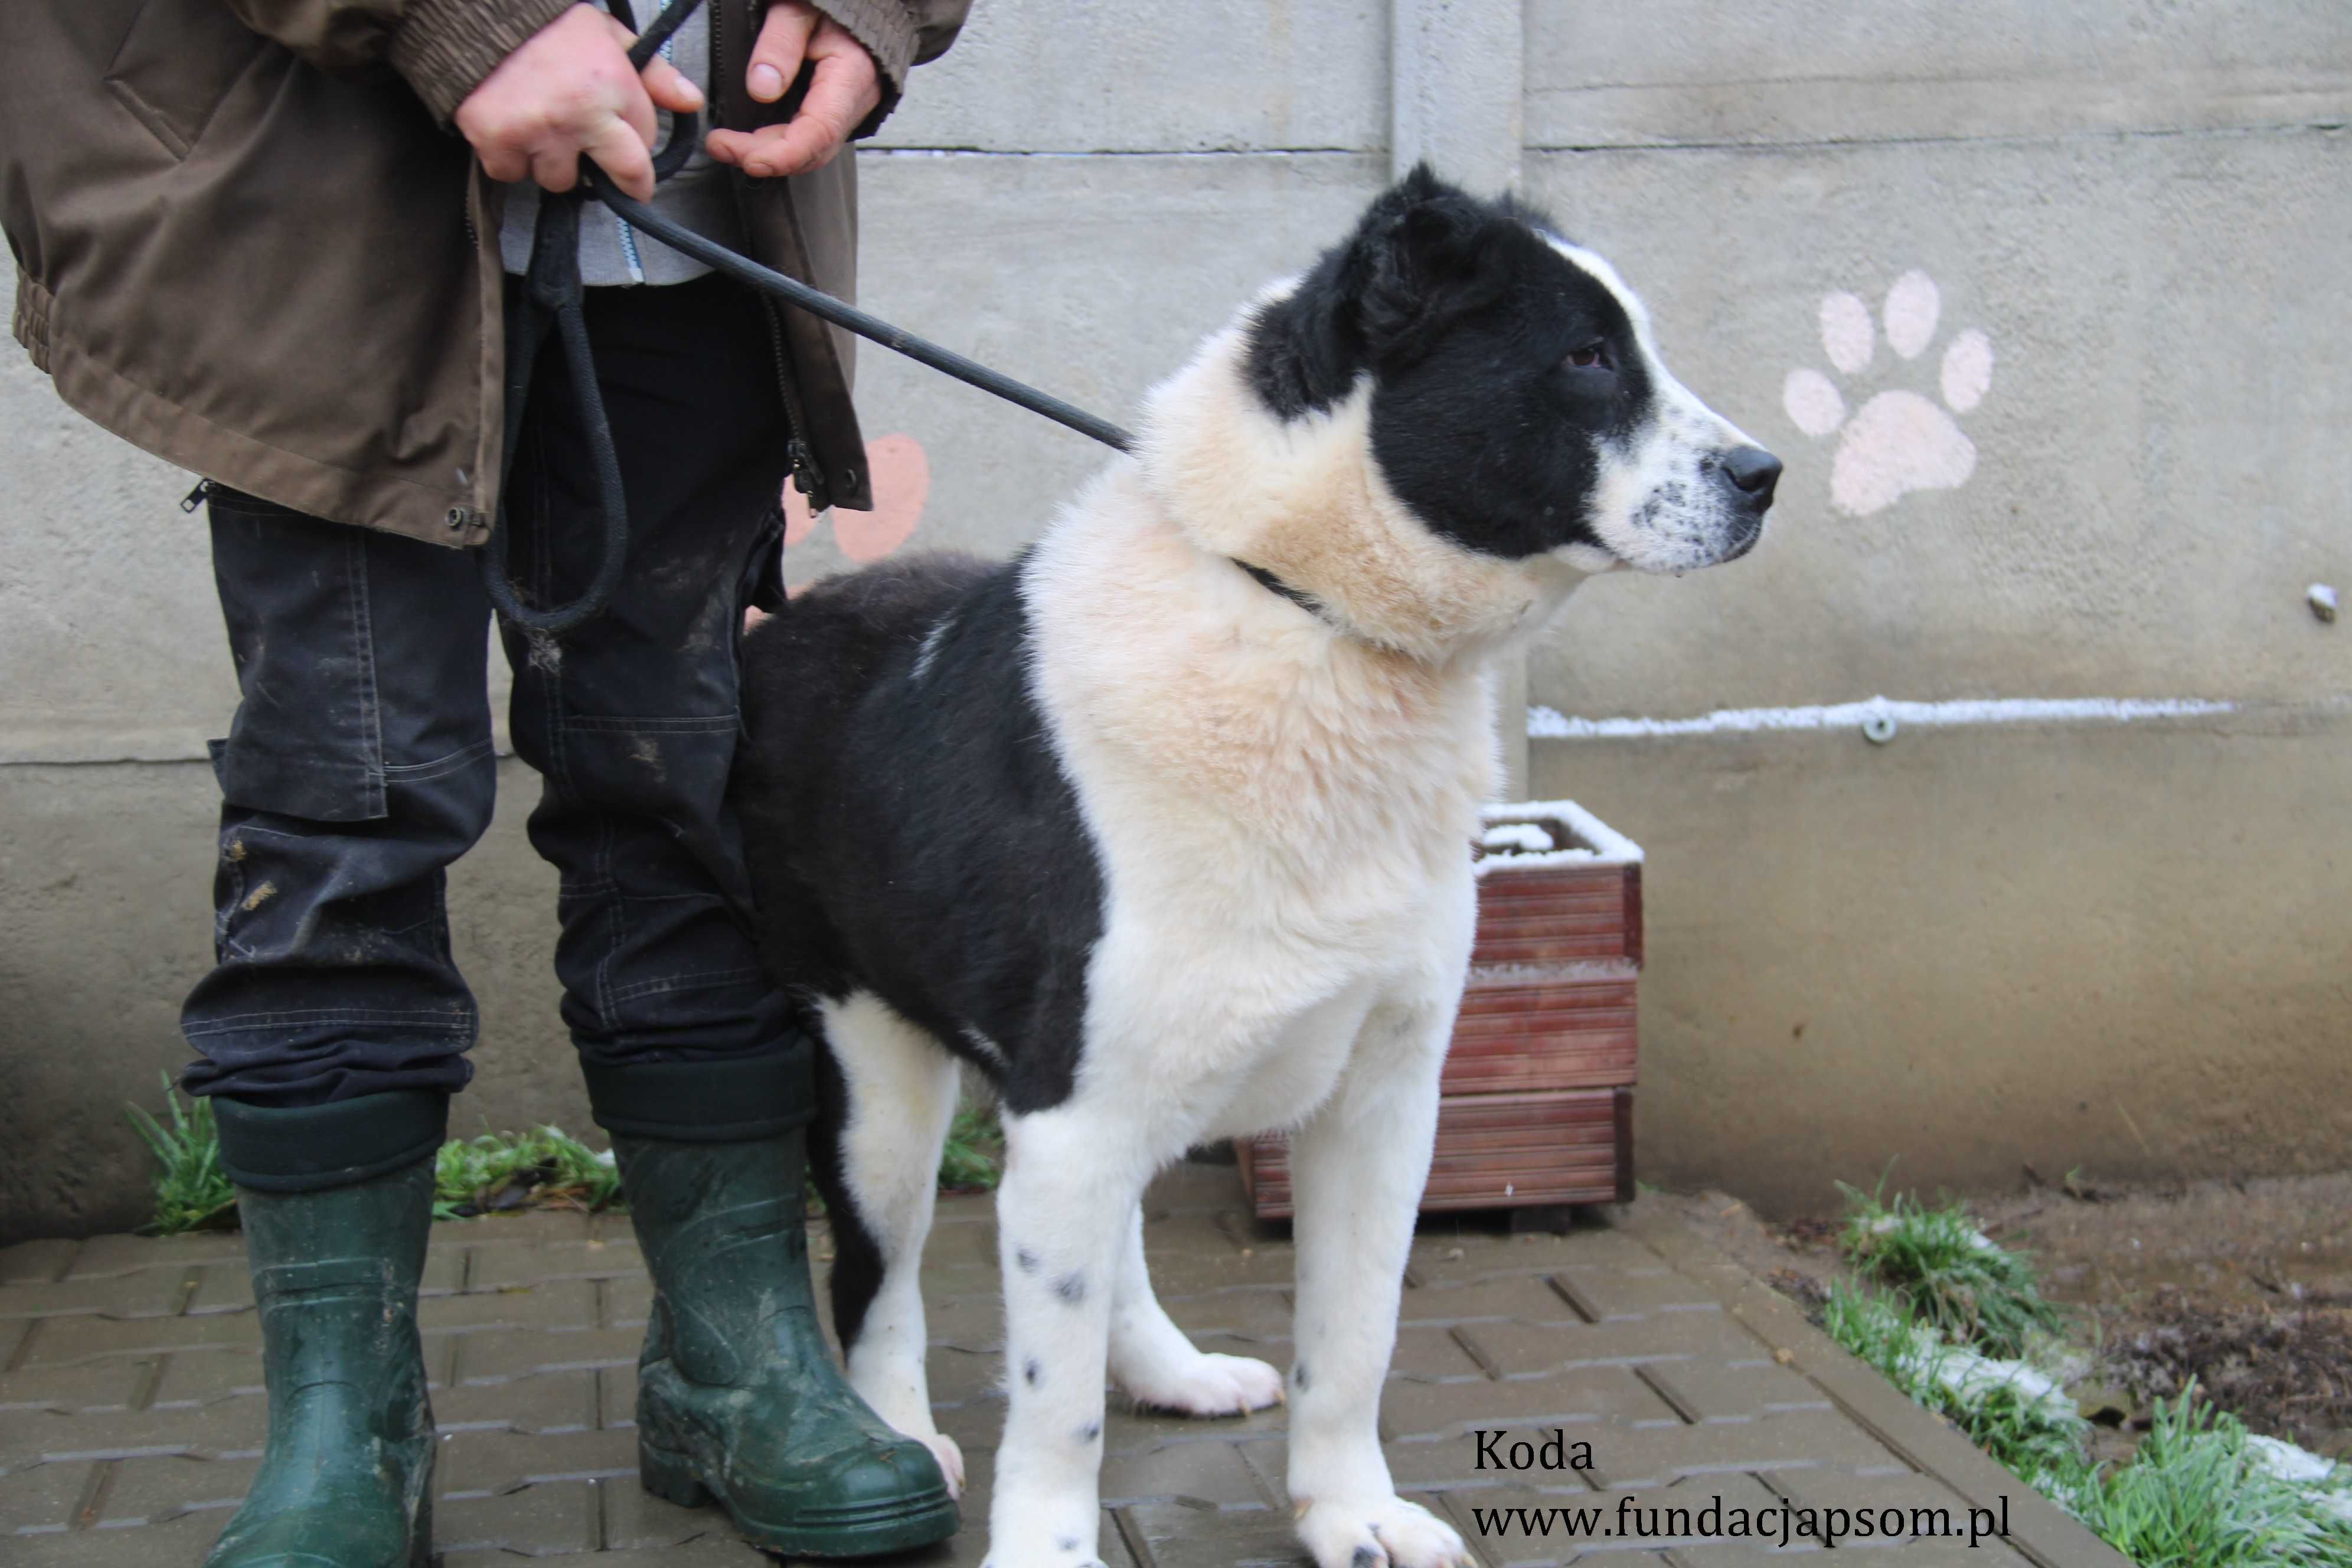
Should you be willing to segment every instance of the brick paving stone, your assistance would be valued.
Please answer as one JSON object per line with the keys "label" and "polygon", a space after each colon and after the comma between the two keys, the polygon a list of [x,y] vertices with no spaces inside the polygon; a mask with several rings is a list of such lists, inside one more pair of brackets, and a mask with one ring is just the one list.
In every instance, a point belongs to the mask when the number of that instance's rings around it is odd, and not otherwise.
{"label": "brick paving stone", "polygon": [[1169,1300],[1243,1289],[1288,1289],[1295,1282],[1294,1255],[1288,1246],[1252,1244],[1218,1253],[1192,1251],[1160,1257],[1147,1245],[1147,1258],[1155,1293]]}
{"label": "brick paving stone", "polygon": [[542,1331],[596,1328],[599,1308],[596,1283],[590,1279],[555,1279],[544,1284],[513,1286],[420,1300],[417,1310],[420,1329],[428,1332],[474,1331],[485,1329],[528,1329]]}
{"label": "brick paving stone", "polygon": [[431,1400],[436,1425],[442,1432],[509,1429],[525,1433],[558,1433],[590,1429],[599,1425],[598,1377],[595,1372],[584,1370],[536,1375],[492,1383],[466,1384],[433,1392]]}
{"label": "brick paving stone", "polygon": [[1861,1474],[1896,1475],[1906,1470],[1887,1448],[1836,1412],[1801,1411],[1745,1423],[1644,1425],[1619,1428],[1593,1439],[1595,1469],[1604,1485],[1622,1489],[1664,1485],[1683,1475],[1827,1467]]}
{"label": "brick paving stone", "polygon": [[1238,1447],[1228,1440],[1163,1443],[1147,1451],[1107,1456],[1101,1471],[1100,1494],[1104,1506],[1113,1507],[1152,1500],[1186,1500],[1223,1510],[1265,1508],[1273,1503],[1242,1458]]}
{"label": "brick paving stone", "polygon": [[134,1357],[168,1352],[248,1344],[257,1331],[247,1318],[226,1314],[198,1318],[147,1318],[120,1321],[92,1316],[42,1319],[16,1359],[16,1369],[76,1363],[101,1357]]}
{"label": "brick paving stone", "polygon": [[600,1236],[611,1240],[628,1237],[631,1234],[626,1215],[593,1215],[579,1210],[545,1208],[522,1210],[438,1224],[435,1226],[433,1244],[436,1247],[462,1247],[580,1240]]}
{"label": "brick paving stone", "polygon": [[[452,1380],[460,1383],[494,1382],[552,1372],[635,1365],[643,1340],[643,1331],[589,1329],[557,1331],[525,1328],[481,1331],[442,1336],[457,1360]],[[426,1336],[429,1363],[436,1336]]]}
{"label": "brick paving stone", "polygon": [[1569,1325],[1581,1322],[1575,1311],[1539,1274],[1492,1277],[1452,1288],[1406,1290],[1401,1300],[1401,1322],[1438,1325],[1485,1322],[1516,1322],[1530,1325]]}
{"label": "brick paving stone", "polygon": [[1151,1568],[1297,1568],[1304,1560],[1292,1530],[1288,1510],[1220,1510],[1192,1503],[1169,1500],[1141,1503],[1117,1510],[1127,1529],[1133,1531],[1140,1558]]}
{"label": "brick paving stone", "polygon": [[218,1537],[226,1517],[217,1510],[186,1511],[171,1520],[142,1527],[92,1529],[6,1538],[0,1558],[10,1568],[170,1568],[199,1563]]}
{"label": "brick paving stone", "polygon": [[47,1282],[61,1278],[83,1243],[68,1239],[45,1239],[15,1244],[0,1249],[0,1284]]}
{"label": "brick paving stone", "polygon": [[633,1240],[608,1240],[598,1237],[580,1239],[528,1243],[480,1243],[470,1247],[471,1264],[465,1287],[469,1292],[542,1284],[554,1279],[606,1279],[645,1274],[646,1268],[639,1246]]}
{"label": "brick paving stone", "polygon": [[154,1374],[160,1358],[107,1360],[91,1363],[33,1368],[0,1375],[0,1415],[11,1419],[37,1411],[62,1413],[128,1411],[136,1396]]}
{"label": "brick paving stone", "polygon": [[[733,1534],[723,1519],[715,1515],[713,1531],[680,1546],[638,1551],[609,1551],[576,1558],[576,1568],[777,1568],[784,1561],[762,1554]],[[517,1568],[519,1558],[515,1552],[499,1547],[446,1552],[440,1556],[438,1568]],[[889,1560],[889,1568],[931,1568],[931,1560],[923,1556]]]}
{"label": "brick paving stone", "polygon": [[[435,1503],[434,1537],[436,1547],[450,1552],[493,1551],[532,1556],[590,1552],[598,1546],[603,1484],[584,1480],[535,1484],[499,1495],[442,1498]],[[627,1489],[636,1490],[633,1472]]]}
{"label": "brick paving stone", "polygon": [[[1790,1561],[1822,1550],[1812,1545],[1792,1546],[1786,1552],[1742,1542],[1725,1542],[1675,1548],[1666,1554],[1666,1561],[1675,1568],[1783,1568]],[[1990,1563],[1980,1568],[1994,1568]]]}
{"label": "brick paving stone", "polygon": [[184,1271],[191,1267],[223,1261],[243,1262],[243,1239],[236,1232],[163,1237],[113,1235],[93,1237],[82,1243],[63,1278],[69,1280],[118,1277],[136,1272],[162,1269]]}
{"label": "brick paving stone", "polygon": [[1630,1430],[1643,1422],[1681,1426],[1675,1410],[1624,1367],[1583,1368],[1549,1378],[1439,1384],[1391,1382],[1384,1390],[1381,1415],[1383,1430],[1396,1437],[1460,1436],[1474,1428],[1607,1425]]}
{"label": "brick paving stone", "polygon": [[1441,1497],[1433,1510],[1452,1523],[1478,1558],[1491,1568],[1549,1568],[1574,1562],[1594,1537],[1575,1528],[1578,1520],[1557,1510],[1598,1507],[1594,1495],[1568,1489],[1513,1486]]}
{"label": "brick paving stone", "polygon": [[1245,1289],[1212,1293],[1161,1302],[1172,1321],[1191,1335],[1224,1333],[1264,1343],[1287,1345],[1292,1334],[1295,1314],[1293,1301],[1286,1291],[1269,1289]]}
{"label": "brick paving stone", "polygon": [[1690,1418],[1697,1421],[1749,1420],[1796,1410],[1826,1410],[1832,1407],[1825,1393],[1810,1380],[1769,1361],[1736,1364],[1693,1359],[1651,1363],[1642,1373]]}
{"label": "brick paving stone", "polygon": [[969,1352],[1002,1352],[1003,1327],[1001,1297],[993,1294],[970,1295],[926,1302],[927,1334],[931,1346],[950,1346]]}
{"label": "brick paving stone", "polygon": [[100,1525],[112,1527],[167,1521],[191,1510],[215,1512],[216,1529],[226,1522],[226,1511],[243,1500],[259,1468],[258,1457],[230,1459],[168,1457],[121,1461],[114,1464],[97,1512]]}
{"label": "brick paving stone", "polygon": [[652,1281],[646,1276],[637,1275],[605,1279],[599,1282],[600,1304],[600,1326],[613,1329],[630,1328],[641,1330],[648,1321],[654,1295]]}
{"label": "brick paving stone", "polygon": [[460,1431],[442,1437],[435,1479],[437,1496],[446,1498],[499,1495],[521,1487],[625,1476],[634,1483],[637,1471],[636,1443],[634,1432],[591,1429],[563,1433],[536,1434],[483,1430]]}
{"label": "brick paving stone", "polygon": [[258,1447],[267,1420],[258,1402],[240,1401],[208,1409],[105,1413],[68,1415],[40,1410],[12,1419],[0,1427],[0,1473],[38,1463],[59,1463],[88,1458],[120,1458],[164,1454],[223,1455]]}
{"label": "brick paving stone", "polygon": [[1933,1520],[1913,1520],[1913,1510],[1944,1510],[1953,1523],[1965,1530],[1969,1504],[1942,1482],[1917,1473],[1864,1476],[1831,1470],[1791,1470],[1774,1473],[1772,1485],[1796,1506],[1871,1510],[1874,1514],[1891,1508],[1904,1511],[1906,1539],[1913,1522],[1926,1523],[1931,1531],[1935,1527]]}
{"label": "brick paving stone", "polygon": [[[1873,1556],[1864,1560],[1868,1563],[1893,1562],[1906,1568],[2018,1568],[2030,1561],[2003,1542],[1988,1540],[1972,1548],[1964,1541],[1918,1541],[1896,1547],[1880,1550]],[[1851,1546],[1841,1550],[1856,1550]]]}
{"label": "brick paving stone", "polygon": [[[96,1460],[53,1464],[38,1464],[0,1474],[0,1541],[9,1536],[66,1530],[101,1467]],[[7,1560],[7,1548],[0,1545],[0,1561]]]}
{"label": "brick paving stone", "polygon": [[597,1426],[609,1429],[629,1429],[634,1427],[637,1384],[635,1358],[632,1356],[624,1363],[596,1369],[593,1373],[597,1388]]}
{"label": "brick paving stone", "polygon": [[[715,1535],[736,1540],[730,1521],[715,1507],[684,1509],[646,1493],[641,1487],[623,1480],[603,1484],[595,1489],[602,1507],[602,1539],[605,1551],[657,1551]],[[605,1568],[602,1558],[593,1568]]]}
{"label": "brick paving stone", "polygon": [[[1519,1497],[1613,1507],[1620,1490],[1647,1508],[1716,1496],[1819,1507],[1927,1507],[1999,1490],[1920,1414],[1839,1383],[1856,1375],[1685,1236],[1635,1208],[1619,1230],[1581,1226],[1565,1237],[1505,1235],[1486,1221],[1432,1220],[1416,1238],[1382,1417],[1399,1488],[1453,1515]],[[0,1252],[0,1562],[35,1568],[123,1568],[199,1560],[256,1468],[264,1416],[254,1319],[236,1237],[30,1244]],[[644,1495],[635,1481],[635,1363],[650,1293],[625,1215],[537,1213],[436,1227],[426,1274],[425,1350],[443,1438],[436,1477],[443,1568],[491,1568],[522,1555],[576,1557],[583,1568],[751,1568],[762,1563],[717,1510],[679,1510]],[[1113,1404],[1105,1436],[1103,1556],[1111,1568],[1298,1564],[1285,1494],[1286,1410],[1204,1423]],[[1204,1349],[1289,1364],[1292,1312],[1288,1233],[1247,1216],[1231,1168],[1185,1165],[1152,1189],[1149,1245],[1171,1314]],[[952,1542],[900,1559],[903,1568],[979,1568],[1003,1411],[994,1225],[987,1198],[944,1201],[925,1276],[937,1419],[967,1450],[966,1531]],[[1735,1568],[1783,1557],[1733,1540],[1673,1544],[1601,1538],[1474,1542],[1481,1562]],[[1545,1433],[1594,1447],[1591,1472],[1478,1472],[1474,1429]],[[1965,1542],[1846,1542],[1906,1563],[1959,1565]],[[1907,1454],[1937,1453],[1955,1479],[1921,1476],[1843,1412],[1865,1406]],[[2050,1568],[2118,1563],[2080,1532],[2034,1552]],[[2024,1563],[2013,1549],[1972,1551],[1969,1568]],[[2021,1531],[2069,1527],[2021,1500]]]}
{"label": "brick paving stone", "polygon": [[186,1270],[144,1270],[129,1279],[79,1279],[52,1283],[25,1283],[0,1285],[0,1318],[58,1318],[88,1314],[117,1320],[175,1315],[186,1293]]}
{"label": "brick paving stone", "polygon": [[1574,1321],[1542,1325],[1504,1322],[1473,1322],[1461,1325],[1458,1332],[1507,1377],[1538,1376],[1579,1367],[1701,1359],[1741,1363],[1754,1360],[1763,1349],[1757,1339],[1726,1313],[1668,1313],[1651,1320],[1594,1324]]}

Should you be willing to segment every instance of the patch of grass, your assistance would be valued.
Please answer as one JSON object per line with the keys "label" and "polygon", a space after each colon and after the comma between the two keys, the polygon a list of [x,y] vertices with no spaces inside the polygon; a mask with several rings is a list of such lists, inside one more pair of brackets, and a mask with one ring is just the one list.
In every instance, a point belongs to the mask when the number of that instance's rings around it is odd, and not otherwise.
{"label": "patch of grass", "polygon": [[595,1210],[614,1205],[622,1189],[618,1169],[608,1154],[601,1154],[555,1127],[542,1126],[525,1133],[489,1133],[445,1143],[436,1154],[435,1218],[444,1220],[531,1207],[567,1206]]}
{"label": "patch of grass", "polygon": [[2057,1333],[2063,1326],[2063,1315],[2040,1291],[2036,1272],[2028,1258],[1986,1239],[1964,1205],[1928,1207],[1911,1195],[1897,1194],[1891,1202],[1841,1183],[1849,1208],[1838,1245],[1858,1271],[1898,1298],[1912,1316],[1932,1326],[1948,1341],[2000,1357],[2021,1356],[2039,1336]]}
{"label": "patch of grass", "polygon": [[149,1234],[166,1236],[198,1230],[235,1228],[237,1223],[236,1189],[221,1166],[218,1136],[209,1100],[196,1096],[184,1102],[167,1073],[161,1077],[171,1126],[165,1127],[142,1107],[128,1106],[127,1116],[155,1155],[161,1167],[155,1181],[156,1203],[153,1219],[142,1229]]}
{"label": "patch of grass", "polygon": [[951,1192],[979,1192],[993,1190],[1002,1181],[1004,1142],[995,1108],[966,1099],[960,1102],[943,1148],[938,1181],[941,1190]]}
{"label": "patch of grass", "polygon": [[2063,1500],[2083,1490],[2093,1479],[2087,1455],[2088,1425],[2063,1396],[2053,1397],[2024,1378],[2010,1379],[1985,1366],[1981,1358],[1947,1343],[1935,1329],[1909,1316],[1906,1300],[1859,1290],[1841,1280],[1832,1282],[1823,1310],[1823,1328],[1835,1342],[1879,1372],[1918,1404],[1943,1415],[2004,1467],[2046,1494]]}
{"label": "patch of grass", "polygon": [[2150,1428],[2133,1462],[2088,1489],[2073,1511],[2112,1545],[2146,1568],[2352,1568],[2352,1519],[2329,1509],[2330,1498],[2352,1510],[2352,1486],[2317,1494],[2273,1474],[2250,1452],[2247,1429],[2237,1418],[2200,1399],[2192,1386],[2172,1403],[2156,1402]]}

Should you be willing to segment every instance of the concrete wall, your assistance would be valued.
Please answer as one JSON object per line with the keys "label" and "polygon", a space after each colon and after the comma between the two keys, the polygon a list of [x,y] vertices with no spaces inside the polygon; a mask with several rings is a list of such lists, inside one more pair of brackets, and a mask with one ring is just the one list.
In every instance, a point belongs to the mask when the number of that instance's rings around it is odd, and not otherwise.
{"label": "concrete wall", "polygon": [[[2334,4],[1699,5],[1696,0],[1248,0],[1043,7],[982,0],[971,26],[864,159],[866,305],[1115,417],[1250,291],[1337,234],[1406,151],[1490,184],[1515,177],[1649,294],[1677,371],[1789,461],[1774,532],[1746,563],[1685,580],[1595,582],[1529,663],[1533,701],[1569,721],[1898,699],[2199,697],[2236,706],[2196,720],[1908,727],[1885,748],[1842,730],[1535,740],[1532,789],[1580,796],[1651,847],[1641,1163],[1651,1180],[1722,1182],[1780,1206],[1819,1204],[1830,1177],[1868,1178],[1895,1152],[1919,1184],[2008,1182],[2021,1161],[2120,1174],[2342,1165],[2352,1127],[2340,1076],[2352,925],[2341,895],[2351,627],[2321,627],[2301,603],[2308,581],[2352,582],[2341,269],[2352,236],[2343,127],[2352,98],[2352,21]],[[173,1018],[206,955],[212,786],[200,755],[233,702],[200,527],[174,506],[190,481],[68,416],[21,360],[0,354],[0,1238],[134,1224],[145,1210],[143,1158],[118,1112],[186,1058]],[[1003,553],[1031,536],[1099,455],[1089,444],[877,353],[860,380],[882,511],[795,528],[795,578],[928,542]],[[511,762],[490,840],[452,877],[456,934],[486,1016],[460,1129],[586,1119],[551,1005],[552,884],[520,832],[535,784]],[[1916,359],[1884,341],[1888,288],[1920,272],[1940,306]],[[1784,405],[1792,371],[1838,386],[1839,428],[1808,436]],[[1989,378],[1961,363],[1957,413],[1942,389],[1946,345],[1974,331],[1990,352]],[[1800,378],[1796,411],[1822,426],[1821,383]],[[1894,311],[1898,330],[1926,325],[1916,282]]]}
{"label": "concrete wall", "polygon": [[[1578,796],[1650,847],[1641,1166],[1651,1180],[1718,1183],[1780,1208],[1822,1205],[1835,1176],[1969,1186],[2069,1169],[2148,1177],[2340,1167],[2352,1158],[2352,1099],[2343,1078],[2352,984],[2352,907],[2341,896],[2352,829],[2352,627],[2320,625],[2304,602],[2307,584],[2352,579],[2351,321],[2336,299],[2352,240],[2352,14],[2335,4],[1824,5],[1527,0],[1525,188],[1644,288],[1678,373],[1788,461],[1770,533],[1747,563],[1683,581],[1612,578],[1587,585],[1531,666],[1533,700],[1569,718],[1689,721],[1724,710],[1809,708],[1887,695],[1968,721],[1975,699],[2202,699],[2231,710],[2197,718],[1915,725],[1875,746],[1855,726],[1761,732],[1727,719],[1694,733],[1535,740],[1537,787]],[[1947,398],[1947,346],[1972,331],[1990,348],[1990,378],[1965,364]]]}

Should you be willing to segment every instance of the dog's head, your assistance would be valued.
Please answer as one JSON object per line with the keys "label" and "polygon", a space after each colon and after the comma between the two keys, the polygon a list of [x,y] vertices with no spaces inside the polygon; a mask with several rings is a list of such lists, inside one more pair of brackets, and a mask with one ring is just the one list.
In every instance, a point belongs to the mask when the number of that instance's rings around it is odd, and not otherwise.
{"label": "dog's head", "polygon": [[1536,213],[1510,200],[1479,201],[1421,167],[1377,198],[1355,231],[1286,291],[1258,307],[1246,332],[1246,381],[1267,412],[1287,425],[1368,395],[1368,440],[1378,472],[1393,497],[1433,534],[1479,556],[1521,562],[1546,555],[1586,574],[1622,566],[1673,573],[1736,559],[1758,542],[1781,465],[1677,382],[1660,360],[1643,306],[1605,260],[1559,237]]}

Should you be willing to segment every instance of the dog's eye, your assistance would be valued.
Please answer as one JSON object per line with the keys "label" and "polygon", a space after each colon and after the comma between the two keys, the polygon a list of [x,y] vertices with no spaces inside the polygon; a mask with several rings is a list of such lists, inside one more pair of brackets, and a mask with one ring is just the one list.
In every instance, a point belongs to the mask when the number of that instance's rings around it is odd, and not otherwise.
{"label": "dog's eye", "polygon": [[1569,363],[1579,368],[1591,368],[1606,366],[1608,360],[1605,345],[1596,342],[1573,351],[1569,356]]}

